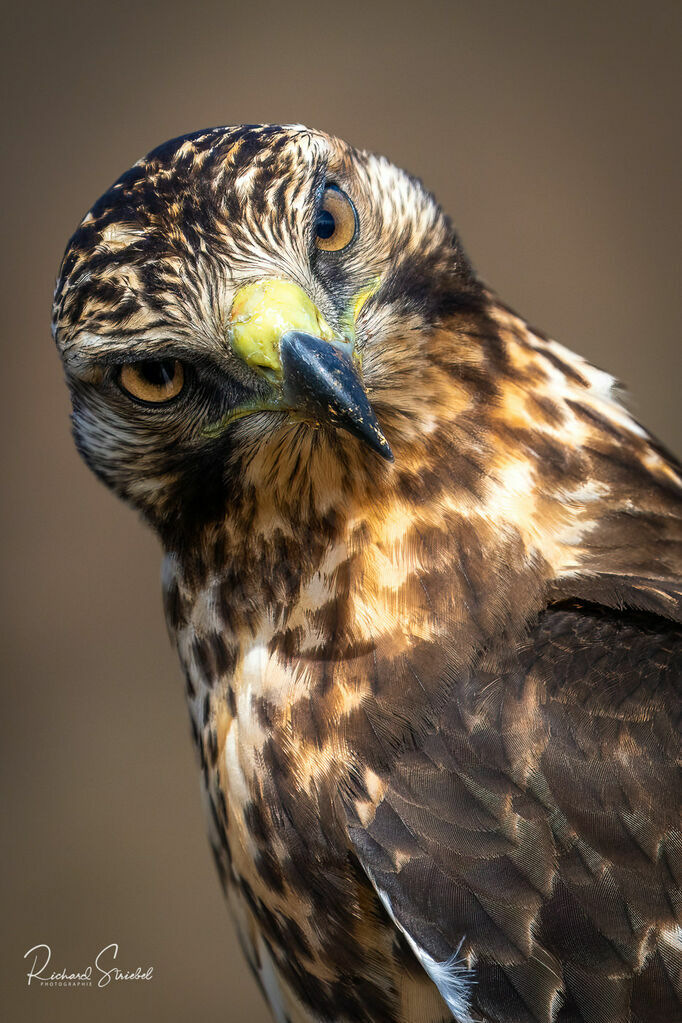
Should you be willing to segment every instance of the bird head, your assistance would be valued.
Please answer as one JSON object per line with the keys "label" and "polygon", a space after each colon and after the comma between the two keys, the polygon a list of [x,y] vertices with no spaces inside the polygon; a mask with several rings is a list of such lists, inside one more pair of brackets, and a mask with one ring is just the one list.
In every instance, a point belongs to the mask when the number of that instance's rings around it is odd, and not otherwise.
{"label": "bird head", "polygon": [[444,214],[422,184],[381,157],[355,150],[339,140],[299,126],[242,126],[203,131],[165,143],[124,173],[88,212],[67,246],[55,292],[53,329],[72,396],[74,433],[79,450],[100,479],[141,510],[161,532],[182,530],[188,517],[221,516],[253,487],[273,501],[344,501],[344,486],[377,488],[420,448],[434,442],[434,416],[443,397],[432,340],[447,319],[481,305],[481,289]]}

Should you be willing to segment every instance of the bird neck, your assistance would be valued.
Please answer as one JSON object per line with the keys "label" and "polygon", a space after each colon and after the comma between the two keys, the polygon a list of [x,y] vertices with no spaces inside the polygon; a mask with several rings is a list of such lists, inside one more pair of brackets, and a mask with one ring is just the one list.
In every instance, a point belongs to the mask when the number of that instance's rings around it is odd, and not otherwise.
{"label": "bird neck", "polygon": [[486,510],[463,506],[451,494],[430,502],[395,486],[361,501],[348,501],[326,517],[300,524],[298,531],[273,508],[247,531],[235,534],[234,521],[206,530],[191,555],[168,554],[165,565],[165,602],[169,626],[177,640],[183,662],[212,688],[219,679],[230,675],[236,687],[253,686],[267,675],[267,699],[283,708],[296,698],[294,691],[312,693],[331,684],[327,667],[378,658],[392,663],[420,645],[437,642],[447,634],[454,661],[464,668],[486,637],[501,630],[521,631],[529,615],[539,608],[552,567],[521,530],[502,518],[504,500],[499,496],[500,515],[492,518]]}

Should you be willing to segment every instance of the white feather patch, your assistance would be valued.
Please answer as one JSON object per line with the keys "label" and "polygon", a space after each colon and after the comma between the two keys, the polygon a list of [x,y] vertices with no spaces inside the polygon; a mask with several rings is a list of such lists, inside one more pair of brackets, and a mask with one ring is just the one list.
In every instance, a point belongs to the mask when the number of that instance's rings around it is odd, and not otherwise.
{"label": "white feather patch", "polygon": [[421,965],[437,987],[457,1023],[475,1023],[468,1009],[471,998],[471,987],[474,982],[470,972],[459,954],[464,938],[448,959],[441,962],[437,961],[422,948],[416,942],[395,917],[388,895],[375,884],[375,888],[384,906],[396,925],[400,929]]}

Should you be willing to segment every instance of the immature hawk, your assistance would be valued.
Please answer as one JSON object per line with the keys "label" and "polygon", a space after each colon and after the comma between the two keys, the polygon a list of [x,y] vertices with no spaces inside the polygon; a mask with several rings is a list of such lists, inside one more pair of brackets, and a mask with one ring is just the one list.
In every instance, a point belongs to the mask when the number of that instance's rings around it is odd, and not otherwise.
{"label": "immature hawk", "polygon": [[184,669],[216,860],[244,947],[277,1020],[527,1023],[671,1023],[682,1018],[682,845],[678,723],[682,658],[682,487],[680,467],[620,405],[611,377],[529,327],[476,278],[444,213],[420,183],[384,160],[302,127],[244,126],[203,131],[166,143],[126,172],[94,206],[69,242],[56,291],[53,326],[72,396],[75,442],[94,472],[149,520],[165,546],[164,590],[167,620]]}

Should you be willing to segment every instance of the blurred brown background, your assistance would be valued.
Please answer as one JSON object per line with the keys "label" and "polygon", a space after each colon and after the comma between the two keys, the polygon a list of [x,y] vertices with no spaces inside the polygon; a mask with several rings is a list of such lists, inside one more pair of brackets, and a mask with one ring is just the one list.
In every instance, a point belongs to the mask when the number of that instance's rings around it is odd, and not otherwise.
{"label": "blurred brown background", "polygon": [[[424,179],[452,214],[476,266],[510,304],[560,340],[617,374],[633,389],[640,418],[679,454],[680,73],[682,8],[678,1],[641,3],[378,3],[118,2],[13,5],[4,17],[3,299],[4,585],[3,895],[0,995],[5,1019],[47,1021],[264,1021],[269,1018],[235,944],[206,841],[179,669],[166,639],[159,599],[159,549],[134,515],[103,489],[78,460],[69,435],[67,395],[49,333],[51,289],[64,244],[84,212],[117,175],[153,146],[171,136],[214,124],[300,120],[387,155]],[[52,945],[54,967],[77,968],[114,940],[122,967],[154,965],[154,981],[89,990],[27,988],[23,952],[41,941]]]}

